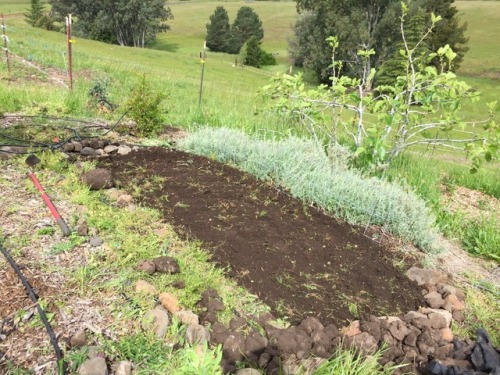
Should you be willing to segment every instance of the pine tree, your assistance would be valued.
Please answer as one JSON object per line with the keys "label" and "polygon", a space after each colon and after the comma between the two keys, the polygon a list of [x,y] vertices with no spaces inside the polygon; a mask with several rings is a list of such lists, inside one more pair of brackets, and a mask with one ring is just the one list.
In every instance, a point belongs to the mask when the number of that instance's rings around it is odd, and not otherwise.
{"label": "pine tree", "polygon": [[44,13],[44,3],[40,0],[31,0],[31,4],[30,9],[28,9],[26,14],[25,15],[25,21],[30,25],[34,27],[40,27],[46,17]]}
{"label": "pine tree", "polygon": [[[432,12],[436,15],[442,16],[442,20],[437,23],[429,40],[429,47],[432,51],[436,51],[440,48],[448,44],[457,55],[450,70],[457,70],[469,48],[466,45],[469,39],[464,35],[467,28],[467,22],[461,23],[458,14],[459,11],[453,6],[454,0],[421,0],[423,6],[428,13]],[[439,67],[439,62],[437,59],[433,62],[435,66]]]}
{"label": "pine tree", "polygon": [[261,20],[260,19],[253,9],[247,6],[242,6],[239,10],[236,18],[231,28],[231,33],[226,50],[226,52],[235,54],[239,53],[241,48],[251,37],[255,37],[259,42],[263,39],[264,33]]}
{"label": "pine tree", "polygon": [[[423,69],[427,64],[427,57],[431,51],[428,48],[428,38],[421,40],[426,32],[426,12],[421,8],[414,8],[412,13],[404,26],[404,31],[407,48],[411,51],[413,64],[418,69]],[[395,82],[397,77],[405,75],[408,62],[408,56],[401,53],[401,51],[405,51],[405,45],[401,39],[396,45],[394,54],[391,59],[382,63],[376,78],[376,85],[391,85]]]}
{"label": "pine tree", "polygon": [[215,11],[210,17],[210,22],[206,26],[207,30],[207,34],[206,39],[207,47],[211,50],[217,52],[222,52],[226,50],[226,46],[228,42],[230,35],[230,27],[229,18],[226,10],[222,6],[218,6]]}
{"label": "pine tree", "polygon": [[260,69],[261,63],[262,50],[260,46],[261,42],[253,35],[246,43],[244,49],[243,64],[246,65],[255,67]]}

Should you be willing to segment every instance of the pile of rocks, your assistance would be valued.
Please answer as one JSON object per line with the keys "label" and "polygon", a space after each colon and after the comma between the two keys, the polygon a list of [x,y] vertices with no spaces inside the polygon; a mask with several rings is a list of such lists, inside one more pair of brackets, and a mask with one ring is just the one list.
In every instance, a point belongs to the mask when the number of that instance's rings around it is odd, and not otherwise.
{"label": "pile of rocks", "polygon": [[[137,146],[130,146],[122,142],[96,139],[76,141],[74,140],[63,144],[60,149],[68,158],[73,154],[78,154],[82,156],[91,157],[105,156],[113,153],[124,155],[128,154],[133,150],[137,149]],[[25,154],[30,152],[30,148],[25,146],[2,146],[0,149],[0,157],[5,158],[16,156],[18,154]]]}
{"label": "pile of rocks", "polygon": [[135,148],[119,142],[114,142],[106,140],[95,139],[91,139],[92,140],[72,141],[67,143],[63,145],[61,150],[66,153],[77,153],[83,156],[88,156],[92,157],[99,156],[103,156],[116,153],[121,155],[125,155],[131,152]]}

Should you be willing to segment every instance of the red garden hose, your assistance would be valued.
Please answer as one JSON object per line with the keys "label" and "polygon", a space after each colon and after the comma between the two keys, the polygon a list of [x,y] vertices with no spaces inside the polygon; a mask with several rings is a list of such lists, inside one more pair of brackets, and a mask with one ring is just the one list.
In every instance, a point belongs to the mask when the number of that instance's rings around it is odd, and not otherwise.
{"label": "red garden hose", "polygon": [[61,217],[58,212],[56,208],[51,201],[49,197],[37,179],[33,171],[29,171],[28,175],[31,179],[39,192],[41,193],[42,198],[47,206],[51,212],[56,222],[62,231],[64,236],[69,236],[71,232],[67,224]]}

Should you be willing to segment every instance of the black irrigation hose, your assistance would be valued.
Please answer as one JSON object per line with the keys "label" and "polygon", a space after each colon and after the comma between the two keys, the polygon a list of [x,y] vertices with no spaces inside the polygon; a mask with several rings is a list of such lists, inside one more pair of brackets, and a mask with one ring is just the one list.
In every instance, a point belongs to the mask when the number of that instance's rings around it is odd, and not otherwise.
{"label": "black irrigation hose", "polygon": [[[82,128],[107,128],[106,131],[99,135],[91,135],[85,136],[78,133],[77,129],[68,127],[64,127],[63,129],[68,130],[74,133],[74,135],[60,142],[50,144],[46,143],[15,138],[8,135],[3,134],[0,129],[0,136],[14,142],[21,142],[21,144],[0,144],[0,146],[25,147],[28,145],[34,148],[55,150],[60,149],[67,143],[68,143],[75,139],[79,141],[83,139],[92,139],[104,136],[115,129],[129,111],[127,109],[112,126],[108,128],[93,122],[70,118],[62,118],[47,116],[17,115],[12,115],[2,116],[5,118],[39,118],[62,121],[81,122],[79,123],[89,124],[89,126]],[[0,152],[19,154],[32,154],[33,152],[20,152],[0,150]],[[40,152],[42,150],[38,150],[34,152]]]}
{"label": "black irrigation hose", "polygon": [[6,249],[0,244],[0,250],[16,273],[26,289],[28,294],[30,298],[36,305],[38,312],[43,323],[46,329],[55,352],[56,356],[59,375],[66,375],[66,367],[60,348],[59,348],[56,336],[50,324],[44,311],[38,302],[38,298],[17,264]]}

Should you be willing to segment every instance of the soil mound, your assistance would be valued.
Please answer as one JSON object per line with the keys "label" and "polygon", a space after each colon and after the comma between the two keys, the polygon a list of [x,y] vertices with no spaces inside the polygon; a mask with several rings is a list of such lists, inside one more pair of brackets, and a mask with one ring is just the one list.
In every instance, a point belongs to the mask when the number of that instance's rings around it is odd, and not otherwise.
{"label": "soil mound", "polygon": [[393,315],[417,309],[425,304],[420,291],[404,274],[406,270],[396,265],[396,254],[384,248],[362,234],[363,230],[338,221],[269,184],[231,167],[208,159],[179,151],[160,148],[143,148],[125,155],[114,154],[100,161],[100,166],[111,169],[116,183],[131,191],[140,191],[138,199],[143,204],[160,210],[166,220],[174,224],[182,234],[202,241],[213,256],[213,260],[223,267],[229,266],[231,276],[269,305],[277,316],[289,318],[292,323],[298,323],[308,316],[315,316],[324,324],[335,324],[340,326],[362,314]]}

